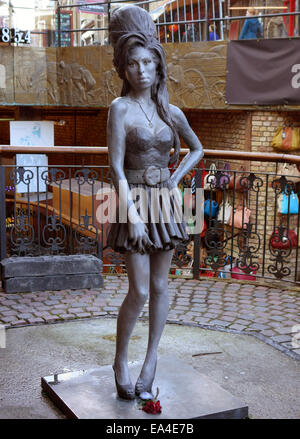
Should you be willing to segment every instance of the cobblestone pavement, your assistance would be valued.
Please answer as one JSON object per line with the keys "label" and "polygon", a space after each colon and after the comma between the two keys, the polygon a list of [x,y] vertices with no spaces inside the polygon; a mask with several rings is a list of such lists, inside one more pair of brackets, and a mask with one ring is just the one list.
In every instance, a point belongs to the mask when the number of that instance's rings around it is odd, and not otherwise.
{"label": "cobblestone pavement", "polygon": [[[169,286],[170,308],[168,318],[168,323],[174,323],[198,326],[203,328],[223,330],[231,332],[252,334],[271,345],[296,359],[300,359],[300,291],[292,288],[286,289],[269,286],[261,286],[213,280],[169,279]],[[0,290],[0,324],[4,324],[7,328],[28,325],[62,322],[74,319],[91,318],[102,316],[109,316],[116,317],[120,306],[127,292],[128,282],[126,276],[111,276],[104,277],[104,285],[103,289],[87,290],[70,290],[12,294],[6,294]],[[139,317],[148,318],[148,303]]]}

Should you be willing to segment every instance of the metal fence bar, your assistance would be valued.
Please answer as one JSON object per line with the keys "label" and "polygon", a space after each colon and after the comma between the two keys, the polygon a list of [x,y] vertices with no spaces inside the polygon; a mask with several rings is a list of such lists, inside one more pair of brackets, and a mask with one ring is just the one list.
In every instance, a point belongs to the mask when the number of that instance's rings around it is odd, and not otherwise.
{"label": "metal fence bar", "polygon": [[60,6],[58,6],[57,9],[57,31],[58,43],[58,47],[61,47],[61,32],[62,34],[61,25],[61,17]]}
{"label": "metal fence bar", "polygon": [[[265,263],[266,245],[267,227],[267,208],[265,208],[264,223],[264,228],[263,247],[263,255],[262,272],[263,277],[265,273]],[[265,194],[266,204],[267,206],[268,195],[269,177],[270,176],[266,175],[266,183]],[[275,229],[275,222],[273,226]]]}
{"label": "metal fence bar", "polygon": [[5,188],[5,167],[0,165],[0,260],[2,260],[6,258],[6,211]]}
{"label": "metal fence bar", "polygon": [[[194,257],[193,272],[193,277],[194,279],[198,279],[200,274],[200,265],[201,261],[200,258],[200,254],[201,234],[199,233],[194,235],[194,252],[193,259]],[[202,169],[196,171],[195,176],[195,182],[196,192],[198,188],[202,188]]]}
{"label": "metal fence bar", "polygon": [[[220,23],[220,39],[223,40],[224,40],[224,23],[223,19]],[[219,14],[220,18],[223,18],[223,2],[220,0],[219,1]]]}
{"label": "metal fence bar", "polygon": [[[275,153],[257,152],[245,151],[223,150],[204,149],[204,155],[206,159],[223,160],[238,160],[242,161],[244,160],[265,162],[284,163],[291,163],[300,164],[300,155],[281,153],[282,152]],[[108,155],[108,148],[105,146],[87,147],[79,146],[57,146],[51,147],[35,146],[33,150],[26,146],[22,146],[0,145],[0,152],[4,157],[8,154],[17,153],[27,154],[38,153],[57,154],[55,153],[72,154],[87,154]],[[189,152],[189,148],[181,148],[180,153],[182,157]],[[60,165],[60,168],[68,167],[68,165]],[[79,166],[73,165],[72,167],[74,168]],[[96,164],[93,168],[97,168]]]}
{"label": "metal fence bar", "polygon": [[[180,12],[179,11],[179,4],[178,0],[176,0],[177,15],[177,19],[179,19]],[[180,43],[182,39],[183,41],[181,34],[181,28],[179,25],[178,30],[178,35],[179,41]]]}
{"label": "metal fence bar", "polygon": [[186,21],[187,23],[186,16],[186,4],[185,0],[183,0],[184,14],[184,21],[185,25],[184,23],[185,31],[185,41],[188,41],[187,28]]}
{"label": "metal fence bar", "polygon": [[37,172],[36,176],[37,184],[37,220],[38,224],[37,229],[38,249],[38,255],[42,254],[41,253],[40,240],[40,196],[39,177],[39,166],[37,166]]}
{"label": "metal fence bar", "polygon": [[207,0],[205,0],[205,35],[204,37],[207,41],[208,39],[208,35],[209,33],[208,28],[208,22],[209,18],[208,17],[209,5]]}
{"label": "metal fence bar", "polygon": [[[211,22],[212,21],[214,25],[214,39],[216,39],[216,35],[215,20],[214,20],[216,16],[215,13],[215,4],[213,0],[212,5],[212,18]],[[206,39],[209,40],[209,38]]]}
{"label": "metal fence bar", "polygon": [[[164,25],[165,42],[166,44],[167,42],[167,29],[165,24],[162,24],[159,26]],[[166,13],[164,8],[164,22],[166,22]]]}
{"label": "metal fence bar", "polygon": [[69,236],[70,248],[71,254],[73,251],[73,235],[72,231],[73,225],[73,212],[72,193],[72,180],[71,182],[72,171],[70,167],[68,172],[69,188],[69,201],[70,219],[70,225]]}
{"label": "metal fence bar", "polygon": [[[202,23],[198,22],[198,26],[199,36],[200,41],[202,41],[202,33],[201,24]],[[201,9],[200,0],[198,0],[198,20],[202,19],[201,18]]]}

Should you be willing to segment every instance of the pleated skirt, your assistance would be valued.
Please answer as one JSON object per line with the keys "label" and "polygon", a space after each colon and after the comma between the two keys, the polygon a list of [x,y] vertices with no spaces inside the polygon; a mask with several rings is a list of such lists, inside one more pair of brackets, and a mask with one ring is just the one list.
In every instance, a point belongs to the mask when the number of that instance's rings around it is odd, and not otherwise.
{"label": "pleated skirt", "polygon": [[[173,249],[180,243],[185,243],[189,241],[189,237],[186,231],[186,225],[183,214],[181,202],[181,196],[179,191],[176,187],[177,195],[168,195],[169,191],[168,181],[150,187],[145,184],[128,184],[134,200],[138,199],[143,208],[139,208],[139,203],[136,203],[137,210],[148,229],[148,236],[151,242],[151,246],[143,249],[143,253],[153,253],[157,251],[165,251]],[[116,222],[111,223],[107,239],[107,246],[120,253],[138,253],[137,246],[133,244],[129,238],[128,227],[128,222],[119,222],[120,215],[119,211],[117,208],[116,218]],[[142,188],[141,195],[137,195]]]}

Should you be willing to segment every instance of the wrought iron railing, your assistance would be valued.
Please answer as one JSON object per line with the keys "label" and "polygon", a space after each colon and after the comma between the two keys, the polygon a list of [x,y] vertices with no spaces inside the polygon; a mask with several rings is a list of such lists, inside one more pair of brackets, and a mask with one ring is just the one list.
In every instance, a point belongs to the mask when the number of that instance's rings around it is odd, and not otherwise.
{"label": "wrought iron railing", "polygon": [[[113,0],[114,1],[92,2],[93,7],[97,8],[94,15],[89,14],[81,15],[91,7],[91,3],[71,1],[58,6],[53,12],[53,20],[56,24],[56,28],[49,30],[36,30],[31,33],[37,41],[33,44],[64,47],[69,46],[76,46],[108,44],[108,26],[113,9],[125,3],[136,4],[148,10],[156,24],[158,37],[162,43],[171,43],[178,42],[238,39],[246,16],[246,7],[232,7],[230,0],[164,0],[128,1],[128,2]],[[279,7],[259,6],[257,10],[259,19],[262,27],[262,32],[259,38],[274,38],[295,37],[299,36],[299,7],[292,1],[286,6]],[[253,2],[249,2],[250,7]],[[89,16],[94,18],[88,19]]]}
{"label": "wrought iron railing", "polygon": [[[233,278],[254,281],[260,278],[300,283],[299,247],[300,220],[299,209],[299,180],[296,164],[300,165],[300,157],[287,154],[271,154],[230,151],[205,150],[205,161],[185,177],[181,186],[182,190],[192,187],[193,194],[187,193],[188,197],[205,196],[204,209],[192,210],[191,217],[186,218],[190,231],[190,241],[176,248],[170,274],[197,278],[201,276]],[[104,259],[104,272],[121,272],[125,270],[122,256],[105,246],[109,222],[99,221],[99,214],[103,201],[110,203],[103,195],[112,188],[107,166],[54,166],[40,167],[0,165],[0,259],[16,256],[34,256],[48,254],[67,254],[90,253]],[[256,161],[273,163],[275,172],[264,172],[263,167],[255,167]],[[204,227],[194,233],[195,220],[203,215]],[[290,170],[280,169],[282,162],[294,164]],[[85,147],[77,150],[92,153],[100,149]],[[19,147],[1,147],[7,151],[21,152]],[[56,151],[61,149],[73,153],[78,148],[56,147]],[[237,163],[242,160],[244,169]],[[106,147],[100,150],[106,154]],[[38,148],[40,153],[46,148]]]}

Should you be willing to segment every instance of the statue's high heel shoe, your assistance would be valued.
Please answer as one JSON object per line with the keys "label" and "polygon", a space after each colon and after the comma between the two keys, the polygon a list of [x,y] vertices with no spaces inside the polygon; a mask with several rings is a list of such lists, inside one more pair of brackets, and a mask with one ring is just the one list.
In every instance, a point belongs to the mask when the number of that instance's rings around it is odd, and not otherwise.
{"label": "statue's high heel shoe", "polygon": [[141,378],[139,377],[136,383],[135,388],[135,394],[141,399],[146,400],[153,399],[154,396],[152,392],[152,386],[154,379],[156,371],[156,368],[157,362],[156,362],[153,374],[153,378],[152,379],[148,385],[145,385]]}
{"label": "statue's high heel shoe", "polygon": [[117,392],[119,397],[123,399],[130,400],[136,399],[135,398],[135,392],[132,384],[130,383],[131,384],[122,385],[118,383],[116,375],[115,366],[113,365],[112,367],[114,371],[115,381]]}

